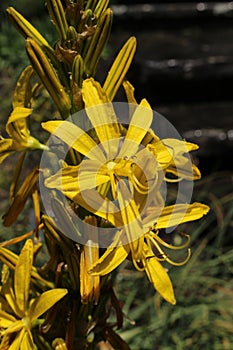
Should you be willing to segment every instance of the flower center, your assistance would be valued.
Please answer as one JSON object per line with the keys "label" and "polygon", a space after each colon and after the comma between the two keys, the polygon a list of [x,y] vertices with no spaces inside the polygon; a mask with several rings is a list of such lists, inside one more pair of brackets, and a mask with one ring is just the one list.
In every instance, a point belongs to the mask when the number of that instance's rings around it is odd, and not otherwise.
{"label": "flower center", "polygon": [[116,186],[118,181],[119,183],[121,177],[122,178],[127,178],[130,183],[136,191],[142,194],[148,194],[149,190],[149,188],[147,183],[144,179],[144,183],[143,183],[138,179],[146,178],[144,173],[142,169],[131,159],[126,159],[122,158],[120,159],[112,160],[107,163],[106,165],[109,177],[110,177],[110,181],[113,198],[116,199],[117,197],[117,191]]}

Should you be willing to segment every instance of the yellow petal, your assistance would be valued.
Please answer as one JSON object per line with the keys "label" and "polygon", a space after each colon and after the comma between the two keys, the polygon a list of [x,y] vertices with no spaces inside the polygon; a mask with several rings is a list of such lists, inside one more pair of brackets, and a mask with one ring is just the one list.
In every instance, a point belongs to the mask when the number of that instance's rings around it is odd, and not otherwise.
{"label": "yellow petal", "polygon": [[2,310],[0,310],[0,328],[8,328],[12,323],[16,322],[16,318],[13,316]]}
{"label": "yellow petal", "polygon": [[170,227],[178,225],[182,223],[183,223],[196,220],[207,214],[209,212],[210,208],[206,205],[196,202],[192,204],[178,204],[170,206],[165,207],[162,211],[156,223],[155,227],[158,229]]}
{"label": "yellow petal", "polygon": [[27,308],[29,292],[31,274],[31,270],[33,261],[33,244],[31,239],[28,239],[25,244],[21,251],[17,264],[15,268],[14,279],[14,287],[15,295],[18,307],[23,312],[25,312]]}
{"label": "yellow petal", "polygon": [[[198,168],[188,159],[183,156],[176,159],[171,162],[168,166],[165,173],[169,173],[174,175],[175,176],[180,179],[193,180],[197,180],[201,178],[201,174]],[[169,177],[168,180],[166,181],[169,181]]]}
{"label": "yellow petal", "polygon": [[35,74],[35,72],[32,66],[27,66],[23,71],[18,79],[14,93],[13,100],[12,104],[14,109],[17,107],[23,107],[30,108],[31,103],[31,99],[33,94],[32,81],[31,83],[32,78]]}
{"label": "yellow petal", "polygon": [[169,148],[164,144],[162,140],[159,141],[148,145],[147,148],[153,153],[156,158],[156,159],[160,165],[163,169],[167,167],[171,162],[173,158],[173,150]]}
{"label": "yellow petal", "polygon": [[102,152],[92,138],[80,128],[72,123],[67,121],[51,121],[42,123],[42,127],[46,130],[59,138],[71,147],[77,151],[91,159],[95,160],[99,160],[101,162],[105,162],[106,160]]}
{"label": "yellow petal", "polygon": [[153,257],[153,252],[150,252],[147,247],[146,249],[146,244],[144,245],[146,252],[147,250],[147,261],[145,266],[145,270],[150,281],[153,285],[154,287],[157,291],[165,300],[174,305],[176,302],[175,298],[172,284],[170,279],[166,271],[160,263],[156,258],[157,257]]}
{"label": "yellow petal", "polygon": [[[17,265],[18,257],[16,254],[9,250],[5,248],[0,246],[0,260],[4,263],[10,268],[14,270],[16,265]],[[53,288],[54,286],[53,282],[47,281],[49,280],[44,279],[38,274],[37,270],[33,265],[31,275],[33,283],[37,284],[38,285],[42,288],[43,287]]]}
{"label": "yellow petal", "polygon": [[24,326],[21,320],[17,320],[9,326],[4,332],[4,336],[14,333],[19,332]]}
{"label": "yellow petal", "polygon": [[125,231],[126,233],[126,237],[122,238],[123,245],[124,244],[128,243],[130,247],[133,259],[138,260],[142,259],[142,244],[144,239],[143,234],[143,228],[141,219],[140,214],[133,198],[132,198],[127,186],[123,180],[120,180],[118,184],[118,199]]}
{"label": "yellow petal", "polygon": [[30,331],[28,330],[26,330],[22,339],[21,344],[20,350],[31,350],[35,349],[35,344],[34,344],[32,336]]}
{"label": "yellow petal", "polygon": [[32,111],[32,109],[23,107],[15,107],[9,118],[6,126],[6,130],[7,132],[13,139],[21,141],[22,138],[28,138],[29,136],[29,131],[27,125],[26,118],[31,115]]}
{"label": "yellow petal", "polygon": [[136,50],[136,37],[132,37],[127,40],[127,41],[122,48],[118,54],[109,72],[103,87],[110,101],[112,101],[114,98],[125,77],[126,74],[130,66]]}
{"label": "yellow petal", "polygon": [[45,180],[45,186],[49,188],[55,188],[63,192],[74,192],[74,194],[77,194],[84,190],[89,189],[96,188],[96,187],[109,181],[109,176],[101,173],[101,171],[98,172],[100,165],[100,161],[88,160],[83,160],[80,165],[76,166],[67,166],[59,171],[54,175],[50,177]]}
{"label": "yellow petal", "polygon": [[131,119],[130,124],[118,157],[121,158],[125,156],[130,157],[134,155],[137,151],[142,140],[148,131],[152,122],[153,116],[153,112],[146,100],[142,100],[140,104],[137,107]]}
{"label": "yellow petal", "polygon": [[101,257],[90,267],[89,272],[92,276],[100,275],[102,276],[107,274],[111,272],[121,264],[127,257],[130,251],[129,245],[119,245],[116,247],[109,247]]}
{"label": "yellow petal", "polygon": [[[97,243],[90,240],[88,240],[84,246],[81,253],[80,262],[80,291],[82,303],[94,302],[96,304],[98,303],[100,291],[100,280],[98,276],[91,276],[88,272],[91,265],[98,261],[99,257],[99,247]],[[92,232],[92,226],[97,226],[97,222],[95,217],[89,217],[85,219],[85,222],[89,224],[87,227],[88,232],[87,233],[88,237],[92,237],[95,232],[96,231]]]}
{"label": "yellow petal", "polygon": [[43,314],[47,311],[56,303],[68,293],[68,289],[57,288],[52,290],[47,291],[42,294],[37,298],[35,300],[32,304],[30,308],[29,314],[31,322],[32,322],[37,319]]}
{"label": "yellow petal", "polygon": [[[95,130],[100,141],[106,152],[108,159],[113,159],[116,154],[118,149],[119,139],[121,135],[118,123],[112,104],[110,103],[106,94],[98,82],[97,82],[93,78],[87,79],[83,82],[82,94],[86,109],[87,114]],[[118,142],[114,141],[114,147],[112,142],[108,142],[112,140],[118,140]]]}
{"label": "yellow petal", "polygon": [[175,154],[178,155],[178,154],[183,155],[181,154],[187,153],[194,150],[196,150],[200,147],[196,144],[194,144],[186,141],[173,138],[162,139],[164,145],[171,149],[173,149]]}
{"label": "yellow petal", "polygon": [[123,82],[123,86],[127,97],[128,103],[133,104],[137,104],[137,102],[134,96],[134,90],[135,90],[132,84],[130,84],[130,82],[126,80],[126,81]]}

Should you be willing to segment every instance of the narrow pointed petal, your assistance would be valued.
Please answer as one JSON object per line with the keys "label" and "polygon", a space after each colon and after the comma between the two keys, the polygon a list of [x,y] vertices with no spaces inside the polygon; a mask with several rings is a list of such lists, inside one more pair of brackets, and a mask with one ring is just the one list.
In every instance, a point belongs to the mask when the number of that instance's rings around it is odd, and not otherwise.
{"label": "narrow pointed petal", "polygon": [[118,199],[125,231],[126,233],[126,237],[123,237],[122,240],[123,244],[129,244],[131,251],[133,259],[138,260],[142,259],[142,254],[143,232],[143,228],[141,218],[138,209],[134,200],[131,196],[131,194],[128,189],[127,186],[122,179],[118,184],[118,189],[117,191],[118,195]]}
{"label": "narrow pointed petal", "polygon": [[33,260],[33,244],[31,239],[28,239],[25,244],[19,256],[19,258],[15,269],[14,280],[14,285],[15,295],[18,307],[23,312],[25,312],[27,308],[29,292],[31,273],[32,264]]}
{"label": "narrow pointed petal", "polygon": [[133,86],[130,82],[126,80],[126,81],[123,82],[123,86],[127,97],[128,103],[132,104],[136,104],[137,106],[137,102],[134,95],[134,90],[135,90]]}
{"label": "narrow pointed petal", "polygon": [[165,207],[162,211],[161,214],[158,219],[155,226],[157,230],[158,229],[165,228],[175,226],[180,224],[183,223],[200,219],[202,217],[208,213],[210,209],[208,206],[197,202],[196,202],[192,204],[178,204],[170,206]]}
{"label": "narrow pointed petal", "polygon": [[14,93],[13,100],[12,104],[14,109],[17,107],[23,107],[30,108],[31,103],[31,99],[33,96],[33,87],[38,86],[38,84],[35,84],[32,88],[32,79],[35,74],[35,72],[32,66],[27,66],[23,71],[20,76],[17,82]]}
{"label": "narrow pointed petal", "polygon": [[47,291],[42,294],[37,298],[35,300],[32,304],[29,312],[31,321],[32,322],[37,319],[43,314],[47,311],[56,303],[61,299],[68,293],[68,289],[57,288],[52,290]]}
{"label": "narrow pointed petal", "polygon": [[121,264],[127,257],[130,251],[130,249],[129,245],[119,245],[116,247],[109,247],[101,257],[90,267],[89,272],[92,276],[100,275],[102,276],[107,274],[111,272]]}
{"label": "narrow pointed petal", "polygon": [[24,326],[21,320],[16,321],[18,320],[16,320],[13,324],[12,322],[12,326],[11,324],[4,332],[4,336],[14,333],[18,332],[23,329]]}
{"label": "narrow pointed petal", "polygon": [[[30,116],[32,112],[31,108],[20,107],[16,107],[11,114],[9,118],[6,126],[6,130],[9,135],[16,140],[20,140],[19,141],[23,138],[27,138],[29,137],[29,133],[26,121],[25,119],[29,116]],[[16,123],[14,122],[18,122],[18,124]]]}
{"label": "narrow pointed petal", "polygon": [[85,156],[91,159],[95,160],[99,160],[101,163],[106,161],[104,156],[100,149],[90,136],[86,133],[82,129],[70,122],[66,121],[47,121],[49,122],[42,123],[42,127],[47,131],[51,133],[59,138],[68,145]]}
{"label": "narrow pointed petal", "polygon": [[134,155],[137,151],[142,140],[148,131],[152,122],[153,116],[153,112],[146,100],[142,100],[140,104],[137,107],[131,119],[124,142],[121,148],[120,152],[118,156],[123,158],[125,156],[130,157]]}
{"label": "narrow pointed petal", "polygon": [[109,181],[109,176],[97,172],[99,171],[100,165],[99,161],[89,160],[84,160],[80,165],[76,166],[68,166],[59,170],[56,174],[50,177],[45,180],[45,186],[49,188],[55,188],[61,191],[65,194],[67,192],[71,193],[73,191],[74,195],[78,194],[84,190],[95,188],[102,184],[103,184]]}
{"label": "narrow pointed petal", "polygon": [[12,324],[15,322],[16,322],[16,318],[13,316],[2,310],[0,310],[0,326],[1,330],[3,328],[7,328]]}
{"label": "narrow pointed petal", "polygon": [[157,291],[165,300],[174,305],[176,302],[175,298],[172,284],[170,279],[166,271],[157,259],[153,256],[153,252],[150,252],[148,248],[146,248],[146,244],[143,246],[145,247],[145,251],[147,251],[147,261],[145,266],[145,270],[148,277],[150,281],[153,285],[154,287]]}
{"label": "narrow pointed petal", "polygon": [[23,350],[30,350],[35,349],[35,347],[32,336],[30,331],[26,330],[24,334],[22,339],[21,344],[20,350],[22,349]]}
{"label": "narrow pointed petal", "polygon": [[114,158],[118,149],[119,141],[112,144],[111,140],[118,140],[121,135],[118,123],[112,104],[110,103],[106,94],[98,82],[97,82],[92,78],[84,80],[83,85],[82,92],[87,114],[96,132],[101,144],[104,148],[109,159]]}
{"label": "narrow pointed petal", "polygon": [[103,218],[110,222],[113,226],[117,227],[121,227],[123,225],[120,211],[113,202],[107,199],[102,197],[96,190],[86,190],[81,192],[83,193],[77,194],[70,192],[64,192],[64,195],[71,199],[82,207],[94,214]]}

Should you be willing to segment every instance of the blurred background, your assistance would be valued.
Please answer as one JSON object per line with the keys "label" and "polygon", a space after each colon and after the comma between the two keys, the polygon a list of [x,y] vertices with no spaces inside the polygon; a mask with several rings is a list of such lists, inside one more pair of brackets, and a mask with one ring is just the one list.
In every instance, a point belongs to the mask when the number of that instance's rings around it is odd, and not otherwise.
{"label": "blurred background", "polygon": [[[125,264],[116,277],[116,292],[122,303],[126,318],[124,328],[121,333],[133,350],[181,350],[186,349],[233,350],[233,282],[232,278],[233,266],[233,164],[232,160],[233,140],[233,97],[232,93],[233,73],[233,1],[167,1],[119,0],[110,2],[114,15],[112,34],[101,61],[97,76],[100,81],[106,76],[106,72],[114,57],[128,37],[132,35],[136,36],[138,43],[136,55],[127,77],[135,87],[136,99],[147,98],[154,110],[165,116],[177,129],[183,138],[199,144],[200,149],[194,153],[193,158],[203,174],[202,179],[195,185],[193,201],[201,201],[211,206],[211,212],[207,217],[199,222],[182,226],[180,230],[191,234],[193,256],[186,266],[178,268],[168,267],[175,289],[177,300],[177,306],[173,307],[161,301],[149,285],[143,274],[137,272],[131,273],[131,265]],[[1,4],[0,61],[0,81],[1,103],[0,126],[2,133],[11,109],[11,101],[15,83],[22,69],[29,63],[24,48],[24,41],[7,19],[5,9],[9,6],[13,6],[35,25],[52,45],[56,39],[55,30],[50,22],[43,0],[32,1],[26,0],[2,0]],[[0,180],[1,212],[6,211],[8,200],[8,189],[11,178],[7,175],[12,165],[7,161],[1,168]],[[29,224],[24,219],[15,229],[18,235]],[[12,229],[6,229],[0,226],[2,235],[13,236]],[[124,92],[120,91],[116,99],[122,101]],[[46,113],[50,107],[47,101]]]}

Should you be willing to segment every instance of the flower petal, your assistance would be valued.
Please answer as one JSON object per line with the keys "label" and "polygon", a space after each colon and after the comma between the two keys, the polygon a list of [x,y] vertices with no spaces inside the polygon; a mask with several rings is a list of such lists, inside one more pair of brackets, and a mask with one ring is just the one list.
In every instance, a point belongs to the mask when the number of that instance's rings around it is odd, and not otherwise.
{"label": "flower petal", "polygon": [[3,328],[8,328],[12,323],[16,322],[16,318],[10,314],[9,314],[6,312],[2,310],[0,310],[0,329]]}
{"label": "flower petal", "polygon": [[102,151],[100,149],[90,136],[84,131],[76,125],[68,121],[47,121],[49,122],[42,123],[42,127],[47,131],[59,138],[68,145],[85,156],[89,158],[94,160],[98,160],[102,162],[106,161]]}
{"label": "flower petal", "polygon": [[32,336],[30,331],[26,330],[22,339],[21,344],[20,350],[22,349],[23,350],[30,350],[35,349],[35,347]]}
{"label": "flower petal", "polygon": [[[86,79],[83,83],[82,91],[82,95],[84,100],[87,114],[96,132],[100,142],[105,150],[107,155],[108,159],[113,159],[117,152],[120,139],[121,135],[120,130],[116,116],[112,104],[110,103],[106,94],[98,82],[97,82],[92,78]],[[115,140],[114,145],[108,141]],[[118,142],[115,141],[118,140]]]}
{"label": "flower petal", "polygon": [[138,260],[142,259],[142,244],[144,239],[143,234],[143,228],[140,214],[138,211],[137,206],[128,189],[127,186],[123,180],[120,180],[117,187],[118,199],[122,217],[122,219],[124,226],[124,230],[126,233],[126,242],[123,236],[122,239],[123,244],[129,244],[131,251],[133,259]]}
{"label": "flower petal", "polygon": [[178,225],[182,223],[183,223],[196,220],[200,218],[208,213],[210,209],[208,206],[201,203],[196,202],[192,204],[178,204],[165,207],[162,211],[155,225],[155,228],[158,229],[170,227]]}
{"label": "flower petal", "polygon": [[68,293],[68,289],[57,288],[55,289],[46,291],[37,298],[35,299],[30,308],[29,314],[31,322],[32,322],[37,319],[48,310],[56,303]]}
{"label": "flower petal", "polygon": [[82,194],[76,194],[76,195],[70,192],[63,193],[67,196],[67,197],[71,199],[82,207],[94,214],[109,221],[112,225],[116,227],[120,227],[123,225],[121,215],[121,213],[114,203],[106,198],[101,197],[101,195],[95,190],[85,190],[87,191],[82,191]]}
{"label": "flower petal", "polygon": [[26,311],[27,307],[29,293],[30,279],[31,275],[31,271],[33,260],[33,244],[31,239],[28,239],[25,244],[20,253],[18,261],[15,268],[14,281],[14,288],[16,300],[18,306],[21,311],[24,312]]}
{"label": "flower petal", "polygon": [[134,96],[134,90],[135,90],[132,84],[130,84],[130,82],[126,80],[126,81],[123,82],[123,86],[127,97],[128,103],[133,104],[137,104],[137,102]]}
{"label": "flower petal", "polygon": [[31,115],[32,111],[32,109],[31,108],[19,107],[15,107],[10,116],[7,122],[6,126],[6,130],[9,135],[10,136],[14,139],[19,142],[23,139],[26,139],[30,137],[30,136],[27,124],[26,118]]}
{"label": "flower petal", "polygon": [[100,161],[90,160],[84,160],[77,166],[67,166],[61,169],[55,174],[51,176],[45,180],[45,186],[49,188],[55,188],[61,191],[65,194],[67,192],[73,192],[75,196],[75,194],[79,194],[81,191],[94,188],[100,185],[109,181],[109,176],[103,174],[99,171],[100,165]]}
{"label": "flower petal", "polygon": [[130,251],[130,249],[129,245],[119,245],[116,247],[109,247],[101,257],[90,267],[89,272],[90,274],[94,276],[99,275],[103,276],[111,272],[123,262],[127,257]]}
{"label": "flower petal", "polygon": [[144,99],[137,107],[132,117],[122,146],[118,156],[119,158],[123,158],[125,156],[130,157],[134,155],[137,151],[142,140],[148,131],[152,122],[153,116],[153,112],[148,102]]}
{"label": "flower petal", "polygon": [[146,244],[144,244],[144,248],[147,256],[147,261],[145,265],[145,270],[150,281],[153,285],[154,287],[157,291],[165,300],[174,305],[176,302],[175,298],[172,284],[170,279],[165,269],[164,268],[157,259],[153,256],[153,252],[149,250]]}

